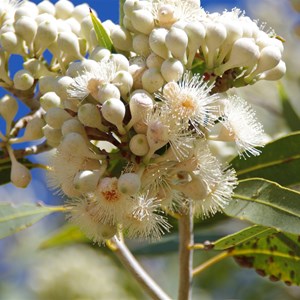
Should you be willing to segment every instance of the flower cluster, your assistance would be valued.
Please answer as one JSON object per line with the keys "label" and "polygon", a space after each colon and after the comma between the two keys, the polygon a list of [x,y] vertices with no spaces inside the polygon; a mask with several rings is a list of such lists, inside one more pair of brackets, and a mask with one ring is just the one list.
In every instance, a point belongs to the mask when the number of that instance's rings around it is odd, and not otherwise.
{"label": "flower cluster", "polygon": [[[111,237],[121,228],[129,237],[156,239],[170,229],[167,213],[183,213],[191,206],[196,217],[208,217],[222,210],[230,201],[237,182],[235,171],[218,159],[211,149],[211,141],[233,143],[241,157],[260,154],[259,147],[264,145],[264,132],[251,107],[242,98],[220,94],[231,87],[252,84],[261,79],[277,80],[285,73],[285,66],[281,58],[283,46],[273,33],[265,33],[258,25],[236,9],[219,14],[208,14],[194,1],[153,0],[149,1],[127,0],[124,4],[124,17],[120,26],[107,21],[102,24],[113,44],[113,52],[98,44],[97,35],[85,4],[75,7],[67,0],[60,0],[54,5],[45,0],[36,6],[28,1],[15,8],[15,12],[11,19],[3,13],[0,39],[4,59],[0,66],[4,66],[7,54],[18,53],[28,58],[11,81],[3,67],[0,76],[4,84],[14,90],[35,91],[39,82],[39,100],[46,124],[43,128],[43,133],[49,145],[56,149],[50,163],[49,185],[69,197],[70,221],[77,225],[93,240],[100,243]],[[47,64],[43,54],[47,48],[52,54],[52,61]],[[16,41],[16,48],[11,45],[12,35]],[[28,6],[34,7],[28,15]]]}

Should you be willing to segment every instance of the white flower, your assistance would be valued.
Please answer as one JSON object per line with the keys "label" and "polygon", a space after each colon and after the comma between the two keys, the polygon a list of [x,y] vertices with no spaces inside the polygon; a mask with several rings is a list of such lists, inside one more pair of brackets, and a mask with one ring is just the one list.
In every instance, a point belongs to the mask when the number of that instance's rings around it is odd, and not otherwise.
{"label": "white flower", "polygon": [[132,204],[131,208],[126,215],[124,219],[124,226],[127,231],[130,238],[141,238],[145,239],[156,240],[160,238],[165,232],[168,232],[171,226],[167,221],[165,217],[159,214],[159,209],[161,205],[158,199],[149,197],[147,193],[143,195],[139,195],[132,199]]}
{"label": "white flower", "polygon": [[239,154],[239,155],[243,157],[253,155],[258,156],[262,151],[255,148],[264,146],[264,133],[262,124],[257,120],[255,113],[251,106],[245,101],[243,99],[236,96],[233,96],[224,102],[224,114],[220,121],[224,127],[221,130],[219,137],[221,140],[230,141],[235,141]]}
{"label": "white flower", "polygon": [[95,61],[95,67],[90,70],[91,71],[81,72],[81,74],[74,78],[74,83],[72,83],[68,89],[68,96],[73,99],[84,100],[89,94],[93,96],[96,100],[101,101],[99,93],[99,89],[103,86],[110,83],[114,78],[115,74],[117,71],[117,65],[111,60],[104,60],[97,63]]}
{"label": "white flower", "polygon": [[173,118],[178,120],[179,123],[183,124],[187,129],[191,123],[197,132],[201,134],[201,129],[199,129],[199,125],[204,127],[208,127],[214,124],[216,107],[212,105],[219,97],[216,95],[210,95],[213,86],[205,83],[199,74],[193,75],[192,78],[190,73],[185,73],[179,83],[171,82],[165,85],[163,92],[164,93],[155,95],[166,104],[169,112],[169,116],[173,116]]}
{"label": "white flower", "polygon": [[3,18],[12,17],[13,17],[15,10],[19,7],[24,3],[24,0],[1,0],[0,7],[0,26],[3,21]]}

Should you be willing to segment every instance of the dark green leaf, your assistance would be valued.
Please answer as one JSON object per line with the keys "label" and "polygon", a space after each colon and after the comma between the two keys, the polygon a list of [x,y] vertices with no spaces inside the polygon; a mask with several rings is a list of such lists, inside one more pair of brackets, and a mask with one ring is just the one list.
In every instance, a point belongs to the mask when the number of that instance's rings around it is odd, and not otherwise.
{"label": "dark green leaf", "polygon": [[68,224],[66,224],[60,228],[40,245],[40,248],[43,249],[60,246],[81,242],[85,242],[86,243],[91,241],[85,236],[85,235],[78,227]]}
{"label": "dark green leaf", "polygon": [[266,179],[277,182],[282,185],[286,186],[300,183],[300,132],[295,132],[272,142],[266,145],[260,156],[250,158],[246,160],[236,157],[231,162],[232,167],[237,171],[238,178],[241,179],[257,177]]}
{"label": "dark green leaf", "polygon": [[225,207],[224,211],[227,215],[249,221],[261,225],[275,228],[282,231],[296,234],[300,234],[300,193],[283,187],[276,183],[258,178],[253,178],[255,179],[242,180],[237,187],[234,195],[228,206]]}
{"label": "dark green leaf", "polygon": [[285,120],[287,124],[292,131],[296,131],[300,130],[300,119],[298,115],[295,111],[291,103],[282,83],[278,83],[278,90],[282,106],[283,114]]}
{"label": "dark green leaf", "polygon": [[90,14],[94,28],[99,45],[107,49],[112,52],[113,50],[113,44],[111,39],[107,33],[100,20],[90,11]]}
{"label": "dark green leaf", "polygon": [[22,230],[32,225],[44,217],[54,212],[60,212],[66,210],[60,206],[46,206],[42,204],[25,204],[15,205],[11,203],[5,203],[0,203],[0,238],[4,238]]}
{"label": "dark green leaf", "polygon": [[250,241],[254,238],[260,238],[271,234],[277,232],[277,230],[273,228],[266,227],[258,225],[254,225],[254,226],[249,227],[242,230],[238,232],[224,237],[212,243],[212,245],[215,247],[212,249],[217,250],[224,250],[241,244]]}

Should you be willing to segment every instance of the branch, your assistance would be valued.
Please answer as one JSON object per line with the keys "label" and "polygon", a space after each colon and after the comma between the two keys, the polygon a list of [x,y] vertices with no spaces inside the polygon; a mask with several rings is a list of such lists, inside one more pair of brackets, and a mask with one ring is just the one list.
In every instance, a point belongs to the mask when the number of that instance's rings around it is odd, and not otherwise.
{"label": "branch", "polygon": [[171,300],[171,298],[164,292],[142,267],[138,262],[124,243],[119,240],[115,235],[111,240],[114,245],[108,245],[112,251],[113,250],[116,255],[120,260],[126,269],[131,272],[134,277],[141,285],[146,292],[155,300]]}
{"label": "branch", "polygon": [[193,266],[193,250],[190,246],[194,244],[193,223],[193,217],[192,206],[190,202],[188,212],[182,215],[179,221],[179,267],[179,285],[178,300],[187,300],[191,299],[192,272]]}

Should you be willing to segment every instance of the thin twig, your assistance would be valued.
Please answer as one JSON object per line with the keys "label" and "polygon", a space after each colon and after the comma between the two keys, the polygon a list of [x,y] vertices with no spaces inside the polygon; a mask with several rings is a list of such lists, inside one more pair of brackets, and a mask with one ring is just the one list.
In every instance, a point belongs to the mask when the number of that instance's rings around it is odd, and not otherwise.
{"label": "thin twig", "polygon": [[140,284],[147,293],[155,300],[172,300],[157,284],[142,267],[135,258],[125,244],[120,241],[115,235],[111,240],[111,243],[107,244],[120,260],[126,269],[131,272],[134,277]]}
{"label": "thin twig", "polygon": [[193,266],[193,249],[191,249],[191,244],[192,246],[194,242],[193,225],[193,216],[191,203],[190,202],[188,212],[182,215],[179,221],[179,269],[179,285],[178,300],[187,300],[191,299],[192,274]]}

